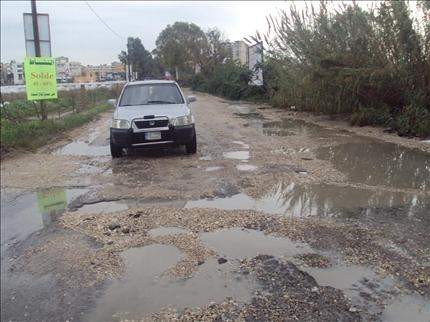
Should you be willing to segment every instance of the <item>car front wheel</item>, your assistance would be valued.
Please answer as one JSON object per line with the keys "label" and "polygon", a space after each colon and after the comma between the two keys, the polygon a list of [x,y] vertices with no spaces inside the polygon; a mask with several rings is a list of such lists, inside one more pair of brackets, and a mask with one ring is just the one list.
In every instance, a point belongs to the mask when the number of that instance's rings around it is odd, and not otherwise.
{"label": "car front wheel", "polygon": [[110,144],[110,149],[112,158],[118,158],[122,156],[123,155],[123,151],[121,147],[116,145],[111,141]]}
{"label": "car front wheel", "polygon": [[187,144],[186,145],[186,150],[187,154],[195,154],[197,151],[197,145],[196,136],[194,133],[194,136],[191,142]]}

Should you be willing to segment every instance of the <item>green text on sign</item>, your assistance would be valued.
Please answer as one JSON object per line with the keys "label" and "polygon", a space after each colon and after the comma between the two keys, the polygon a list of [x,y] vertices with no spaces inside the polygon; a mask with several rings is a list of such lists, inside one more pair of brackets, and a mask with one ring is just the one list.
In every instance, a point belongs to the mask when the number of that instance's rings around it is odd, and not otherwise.
{"label": "green text on sign", "polygon": [[26,85],[27,99],[30,100],[36,100],[53,99],[57,98],[57,88],[56,75],[55,60],[50,57],[26,57],[25,59],[24,68]]}

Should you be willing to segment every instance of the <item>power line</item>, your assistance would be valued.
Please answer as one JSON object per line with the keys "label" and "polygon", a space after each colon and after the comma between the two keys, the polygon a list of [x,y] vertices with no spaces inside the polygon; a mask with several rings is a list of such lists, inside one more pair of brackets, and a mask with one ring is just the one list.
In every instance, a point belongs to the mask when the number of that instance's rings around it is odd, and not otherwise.
{"label": "power line", "polygon": [[108,29],[118,37],[121,39],[126,39],[123,37],[109,26],[97,13],[91,6],[88,2],[89,1],[85,1],[85,2],[88,7],[96,16]]}

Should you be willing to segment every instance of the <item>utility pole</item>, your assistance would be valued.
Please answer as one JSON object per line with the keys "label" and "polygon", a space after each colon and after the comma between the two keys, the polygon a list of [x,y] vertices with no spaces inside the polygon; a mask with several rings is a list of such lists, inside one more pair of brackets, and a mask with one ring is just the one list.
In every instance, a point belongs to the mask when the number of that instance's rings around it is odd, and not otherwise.
{"label": "utility pole", "polygon": [[31,0],[31,8],[32,16],[33,30],[35,49],[35,56],[37,57],[41,57],[40,44],[39,34],[38,21],[37,15],[36,0]]}
{"label": "utility pole", "polygon": [[[31,0],[31,8],[32,16],[33,32],[34,40],[35,52],[35,56],[37,57],[41,57],[40,43],[39,32],[38,21],[36,4],[36,0]],[[40,107],[42,120],[46,120],[47,119],[47,115],[45,109],[45,103],[42,99],[40,102]]]}

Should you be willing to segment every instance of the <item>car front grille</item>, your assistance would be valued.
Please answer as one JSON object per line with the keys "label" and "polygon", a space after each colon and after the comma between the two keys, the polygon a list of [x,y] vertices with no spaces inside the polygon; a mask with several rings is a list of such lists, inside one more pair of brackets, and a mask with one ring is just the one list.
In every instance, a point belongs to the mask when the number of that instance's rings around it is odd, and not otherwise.
{"label": "car front grille", "polygon": [[166,127],[167,127],[169,122],[168,119],[150,119],[146,120],[138,120],[134,121],[135,126],[139,129],[155,128]]}

